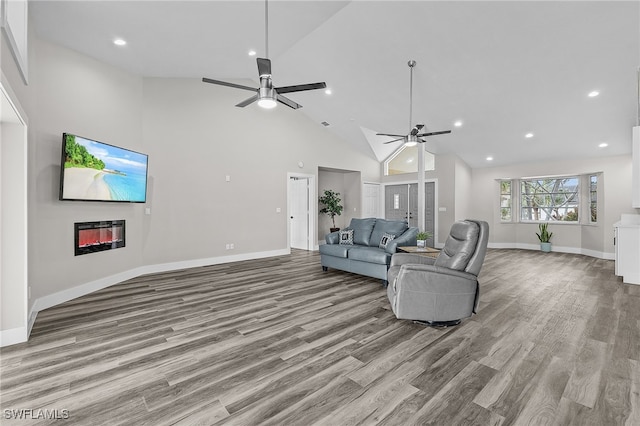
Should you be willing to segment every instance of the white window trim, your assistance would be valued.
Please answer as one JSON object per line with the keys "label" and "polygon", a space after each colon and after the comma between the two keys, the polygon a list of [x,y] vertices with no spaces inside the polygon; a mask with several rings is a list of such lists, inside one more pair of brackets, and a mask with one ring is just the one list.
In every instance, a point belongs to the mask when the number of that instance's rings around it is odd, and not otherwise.
{"label": "white window trim", "polygon": [[[524,224],[553,223],[554,225],[571,226],[578,225],[583,226],[587,225],[598,226],[600,221],[591,222],[590,202],[591,204],[590,191],[590,180],[591,176],[597,176],[597,218],[601,216],[602,172],[591,172],[589,173],[584,173],[561,175],[536,176],[517,178],[503,178],[497,179],[498,187],[498,223],[503,224],[523,223]],[[523,180],[546,179],[555,179],[570,178],[577,177],[579,186],[578,195],[578,221],[565,221],[523,220],[521,216],[521,183]],[[501,209],[501,181],[511,181],[511,220],[502,220]]]}

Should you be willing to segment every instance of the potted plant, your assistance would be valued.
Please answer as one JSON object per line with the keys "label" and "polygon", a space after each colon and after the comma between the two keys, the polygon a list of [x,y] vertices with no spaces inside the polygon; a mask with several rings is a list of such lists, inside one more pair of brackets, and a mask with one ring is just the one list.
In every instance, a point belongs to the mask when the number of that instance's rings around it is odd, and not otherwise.
{"label": "potted plant", "polygon": [[339,230],[335,223],[335,215],[341,215],[343,208],[341,204],[340,193],[336,192],[332,190],[325,190],[322,196],[319,197],[318,201],[325,206],[318,212],[329,215],[331,219],[333,224],[333,228],[330,228],[330,232],[335,232]]}
{"label": "potted plant", "polygon": [[539,223],[539,231],[541,231],[536,234],[540,241],[541,251],[546,252],[551,252],[551,244],[550,240],[553,234],[552,232],[548,232],[548,223]]}
{"label": "potted plant", "polygon": [[431,232],[421,231],[416,234],[417,246],[419,248],[426,248],[426,240],[432,237]]}

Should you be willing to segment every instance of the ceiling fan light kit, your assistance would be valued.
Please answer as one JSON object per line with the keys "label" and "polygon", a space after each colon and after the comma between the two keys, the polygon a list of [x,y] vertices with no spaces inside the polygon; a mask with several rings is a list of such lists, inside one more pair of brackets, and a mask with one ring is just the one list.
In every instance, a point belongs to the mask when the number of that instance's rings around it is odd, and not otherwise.
{"label": "ceiling fan light kit", "polygon": [[410,147],[416,146],[418,143],[418,139],[416,136],[416,135],[409,134],[408,136],[407,134],[407,139],[405,143],[404,144],[405,146]]}
{"label": "ceiling fan light kit", "polygon": [[410,90],[409,113],[409,124],[410,130],[409,134],[405,135],[382,133],[377,133],[377,135],[393,137],[395,138],[383,144],[387,144],[403,140],[406,147],[412,147],[418,145],[416,144],[426,142],[422,137],[451,133],[451,130],[434,132],[419,133],[424,126],[424,124],[418,124],[412,128],[412,109],[413,87],[413,69],[417,64],[415,60],[409,60],[407,64],[410,69]]}
{"label": "ceiling fan light kit", "polygon": [[268,0],[265,0],[265,48],[266,58],[257,58],[257,62],[260,85],[258,89],[203,77],[202,81],[208,83],[258,92],[255,95],[237,104],[236,107],[244,107],[252,103],[257,101],[258,106],[267,109],[271,109],[275,107],[278,102],[282,103],[293,109],[297,109],[303,106],[282,95],[282,93],[289,93],[327,88],[325,82],[296,85],[277,88],[273,86],[271,68],[271,62],[268,58]]}

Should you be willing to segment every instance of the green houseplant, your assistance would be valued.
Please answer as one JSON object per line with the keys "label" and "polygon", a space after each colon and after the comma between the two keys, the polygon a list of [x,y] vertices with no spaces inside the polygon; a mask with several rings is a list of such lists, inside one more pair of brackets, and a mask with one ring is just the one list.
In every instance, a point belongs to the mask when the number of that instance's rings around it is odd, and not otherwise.
{"label": "green houseplant", "polygon": [[416,234],[417,246],[417,247],[421,248],[425,248],[426,246],[426,240],[428,240],[432,236],[430,232],[425,231],[421,231]]}
{"label": "green houseplant", "polygon": [[541,250],[544,252],[551,252],[551,244],[550,240],[553,234],[553,233],[548,231],[548,223],[539,223],[539,232],[536,233],[541,245]]}
{"label": "green houseplant", "polygon": [[334,227],[330,228],[331,233],[340,229],[336,227],[335,220],[335,215],[341,215],[343,208],[341,202],[340,193],[336,192],[332,190],[324,190],[323,195],[318,198],[319,202],[325,206],[318,211],[321,213],[329,215],[332,221]]}

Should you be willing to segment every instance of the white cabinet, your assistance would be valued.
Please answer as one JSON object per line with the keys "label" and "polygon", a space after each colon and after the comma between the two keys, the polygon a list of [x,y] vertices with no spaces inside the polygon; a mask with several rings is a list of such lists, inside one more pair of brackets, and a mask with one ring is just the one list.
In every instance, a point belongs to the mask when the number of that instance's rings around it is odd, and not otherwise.
{"label": "white cabinet", "polygon": [[635,284],[640,285],[640,215],[627,214],[623,214],[621,220],[614,224],[615,236],[615,274],[622,277],[624,283]]}
{"label": "white cabinet", "polygon": [[632,148],[632,206],[635,208],[640,208],[640,126],[633,127]]}

